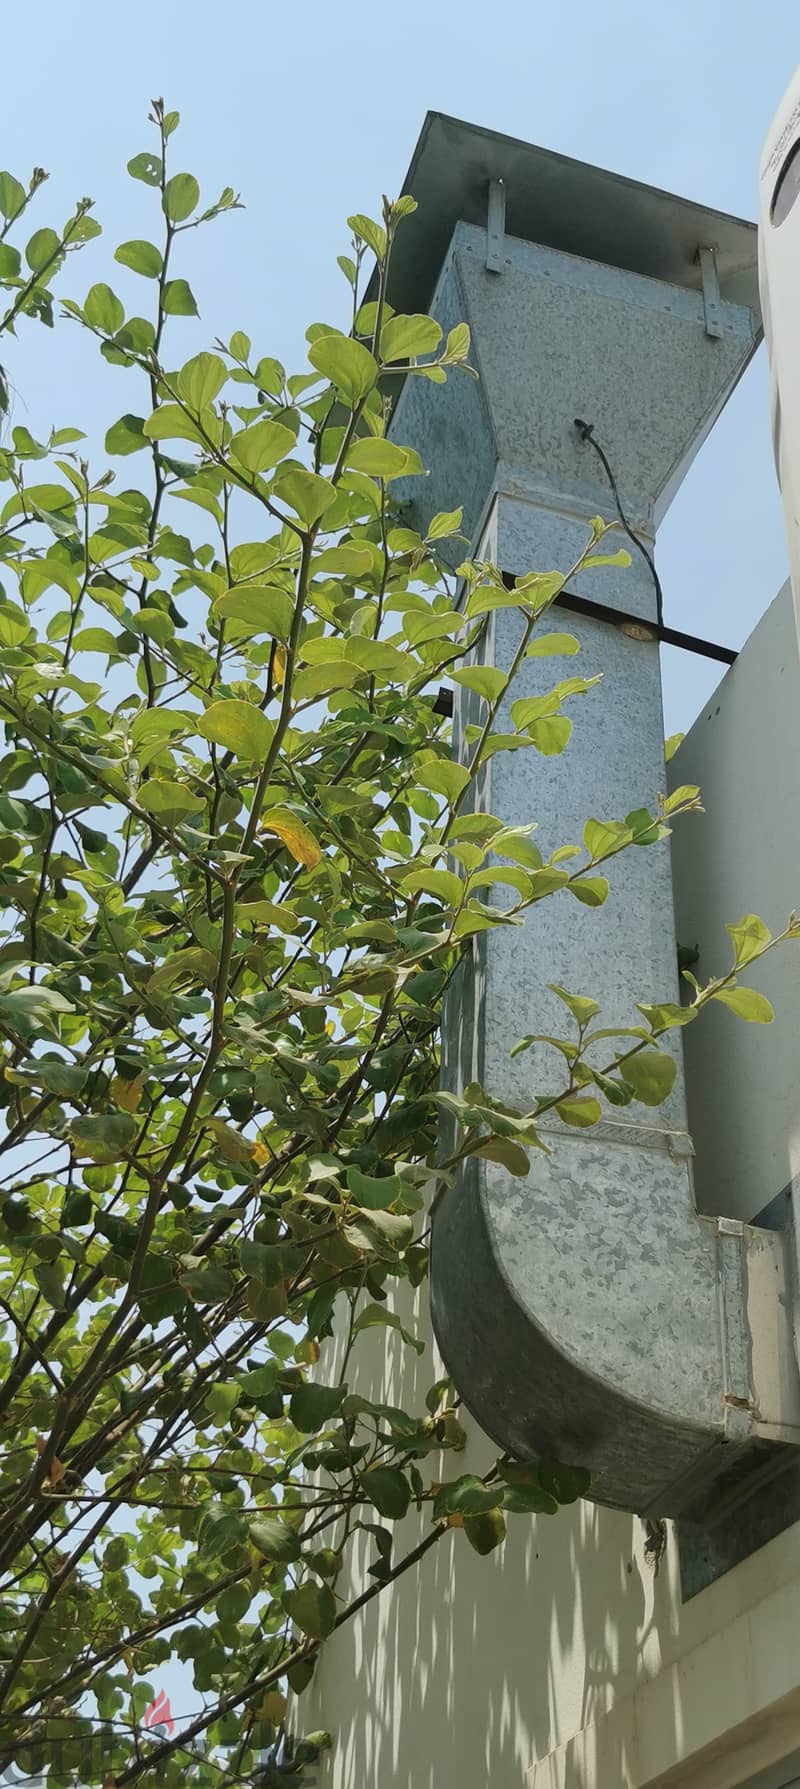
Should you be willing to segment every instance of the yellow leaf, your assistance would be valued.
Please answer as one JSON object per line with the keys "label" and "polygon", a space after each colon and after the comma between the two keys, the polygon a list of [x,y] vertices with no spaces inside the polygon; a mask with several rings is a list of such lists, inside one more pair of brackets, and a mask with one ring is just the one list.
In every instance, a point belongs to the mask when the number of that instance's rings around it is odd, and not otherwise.
{"label": "yellow leaf", "polygon": [[278,807],[267,811],[262,820],[262,828],[278,837],[296,861],[309,869],[316,867],[321,860],[322,854],[319,845],[304,822],[288,808]]}
{"label": "yellow leaf", "polygon": [[455,1512],[446,1515],[444,1519],[444,1526],[447,1528],[462,1528],[464,1524],[464,1519],[462,1514]]}
{"label": "yellow leaf", "polygon": [[272,660],[273,682],[276,688],[280,688],[284,682],[286,663],[286,652],[283,646],[276,642]]}
{"label": "yellow leaf", "polygon": [[142,1074],[133,1079],[126,1079],[121,1076],[113,1077],[110,1086],[111,1097],[117,1105],[126,1111],[133,1113],[138,1109],[146,1075]]}
{"label": "yellow leaf", "polygon": [[220,1155],[232,1165],[248,1165],[253,1158],[254,1144],[221,1119],[211,1118],[205,1121],[205,1129],[209,1131],[215,1139]]}
{"label": "yellow leaf", "polygon": [[259,1714],[261,1718],[271,1721],[277,1725],[283,1720],[287,1706],[287,1699],[278,1689],[272,1689],[264,1692],[259,1708]]}
{"label": "yellow leaf", "polygon": [[259,1166],[264,1166],[270,1161],[271,1157],[270,1152],[263,1143],[257,1142],[251,1146],[251,1156],[253,1161]]}
{"label": "yellow leaf", "polygon": [[[50,1463],[48,1473],[42,1483],[45,1489],[54,1488],[64,1478],[65,1468],[63,1464],[54,1454]],[[35,1441],[36,1452],[41,1457],[45,1452],[47,1445],[47,1440],[43,1435],[37,1434]]]}

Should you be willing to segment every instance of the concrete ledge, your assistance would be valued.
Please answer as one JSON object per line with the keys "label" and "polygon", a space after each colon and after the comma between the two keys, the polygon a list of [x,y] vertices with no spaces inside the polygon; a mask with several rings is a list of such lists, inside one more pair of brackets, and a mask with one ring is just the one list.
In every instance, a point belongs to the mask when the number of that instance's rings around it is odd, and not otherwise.
{"label": "concrete ledge", "polygon": [[525,1789],[679,1789],[736,1789],[754,1773],[790,1757],[800,1744],[800,1579],[774,1591],[732,1623],[703,1642],[530,1768]]}

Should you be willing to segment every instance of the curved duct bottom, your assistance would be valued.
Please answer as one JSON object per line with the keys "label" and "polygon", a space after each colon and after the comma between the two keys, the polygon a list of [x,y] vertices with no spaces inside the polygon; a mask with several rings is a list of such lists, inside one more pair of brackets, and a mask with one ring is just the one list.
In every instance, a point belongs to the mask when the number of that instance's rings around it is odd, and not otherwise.
{"label": "curved duct bottom", "polygon": [[689,1160],[672,1155],[657,1132],[653,1146],[620,1143],[596,1133],[590,1138],[558,1134],[549,1157],[535,1151],[528,1179],[516,1179],[495,1164],[473,1158],[463,1179],[443,1200],[432,1233],[431,1289],[434,1329],[447,1369],[468,1408],[497,1445],[521,1460],[548,1457],[590,1468],[593,1500],[635,1512],[712,1521],[779,1469],[800,1439],[800,1388],[792,1338],[788,1236],[695,1213]]}

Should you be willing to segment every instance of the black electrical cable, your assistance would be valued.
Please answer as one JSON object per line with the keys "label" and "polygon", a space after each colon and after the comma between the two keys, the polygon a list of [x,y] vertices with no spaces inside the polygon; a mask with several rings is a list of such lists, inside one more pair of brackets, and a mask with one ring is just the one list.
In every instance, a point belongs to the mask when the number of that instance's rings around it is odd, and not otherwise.
{"label": "black electrical cable", "polygon": [[625,514],[619,494],[616,480],[607,456],[594,434],[594,424],[578,419],[574,419],[574,426],[580,432],[582,441],[587,442],[593,447],[603,466],[609,482],[620,522],[627,536],[644,559],[650,571],[656,594],[658,627],[663,626],[663,591],[653,557],[644,544],[631,527]]}

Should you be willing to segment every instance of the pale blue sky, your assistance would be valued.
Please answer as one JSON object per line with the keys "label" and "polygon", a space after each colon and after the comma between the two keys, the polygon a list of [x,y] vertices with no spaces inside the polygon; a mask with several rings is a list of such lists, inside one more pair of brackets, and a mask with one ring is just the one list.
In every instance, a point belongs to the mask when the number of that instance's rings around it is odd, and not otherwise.
{"label": "pale blue sky", "polygon": [[[334,257],[347,246],[345,216],[397,192],[427,108],[444,110],[745,216],[754,216],[760,143],[798,56],[797,0],[675,0],[658,11],[639,0],[492,1],[491,5],[423,0],[368,6],[361,0],[300,0],[276,7],[247,0],[140,0],[130,6],[41,0],[33,11],[5,6],[2,30],[4,85],[1,162],[21,175],[37,162],[51,170],[39,221],[66,214],[74,197],[90,192],[109,234],[72,264],[64,288],[81,296],[92,279],[108,277],[143,309],[144,283],[109,263],[115,242],[156,229],[151,192],[125,176],[125,161],[148,145],[147,103],[157,93],[183,112],[175,165],[194,171],[209,202],[228,181],[242,191],[248,208],[185,240],[203,315],[199,323],[180,321],[182,358],[220,332],[245,327],[260,349],[295,367],[304,363],[303,330],[310,320],[344,321],[345,288]],[[692,471],[661,533],[659,557],[667,617],[675,626],[739,645],[786,575],[782,523],[770,454],[765,363],[762,349]],[[97,429],[132,404],[130,378],[102,366],[76,332],[68,332],[71,365],[42,331],[25,330],[12,365],[16,420],[34,429],[54,421]],[[665,673],[668,730],[687,725],[718,678],[718,668],[668,652]]]}

